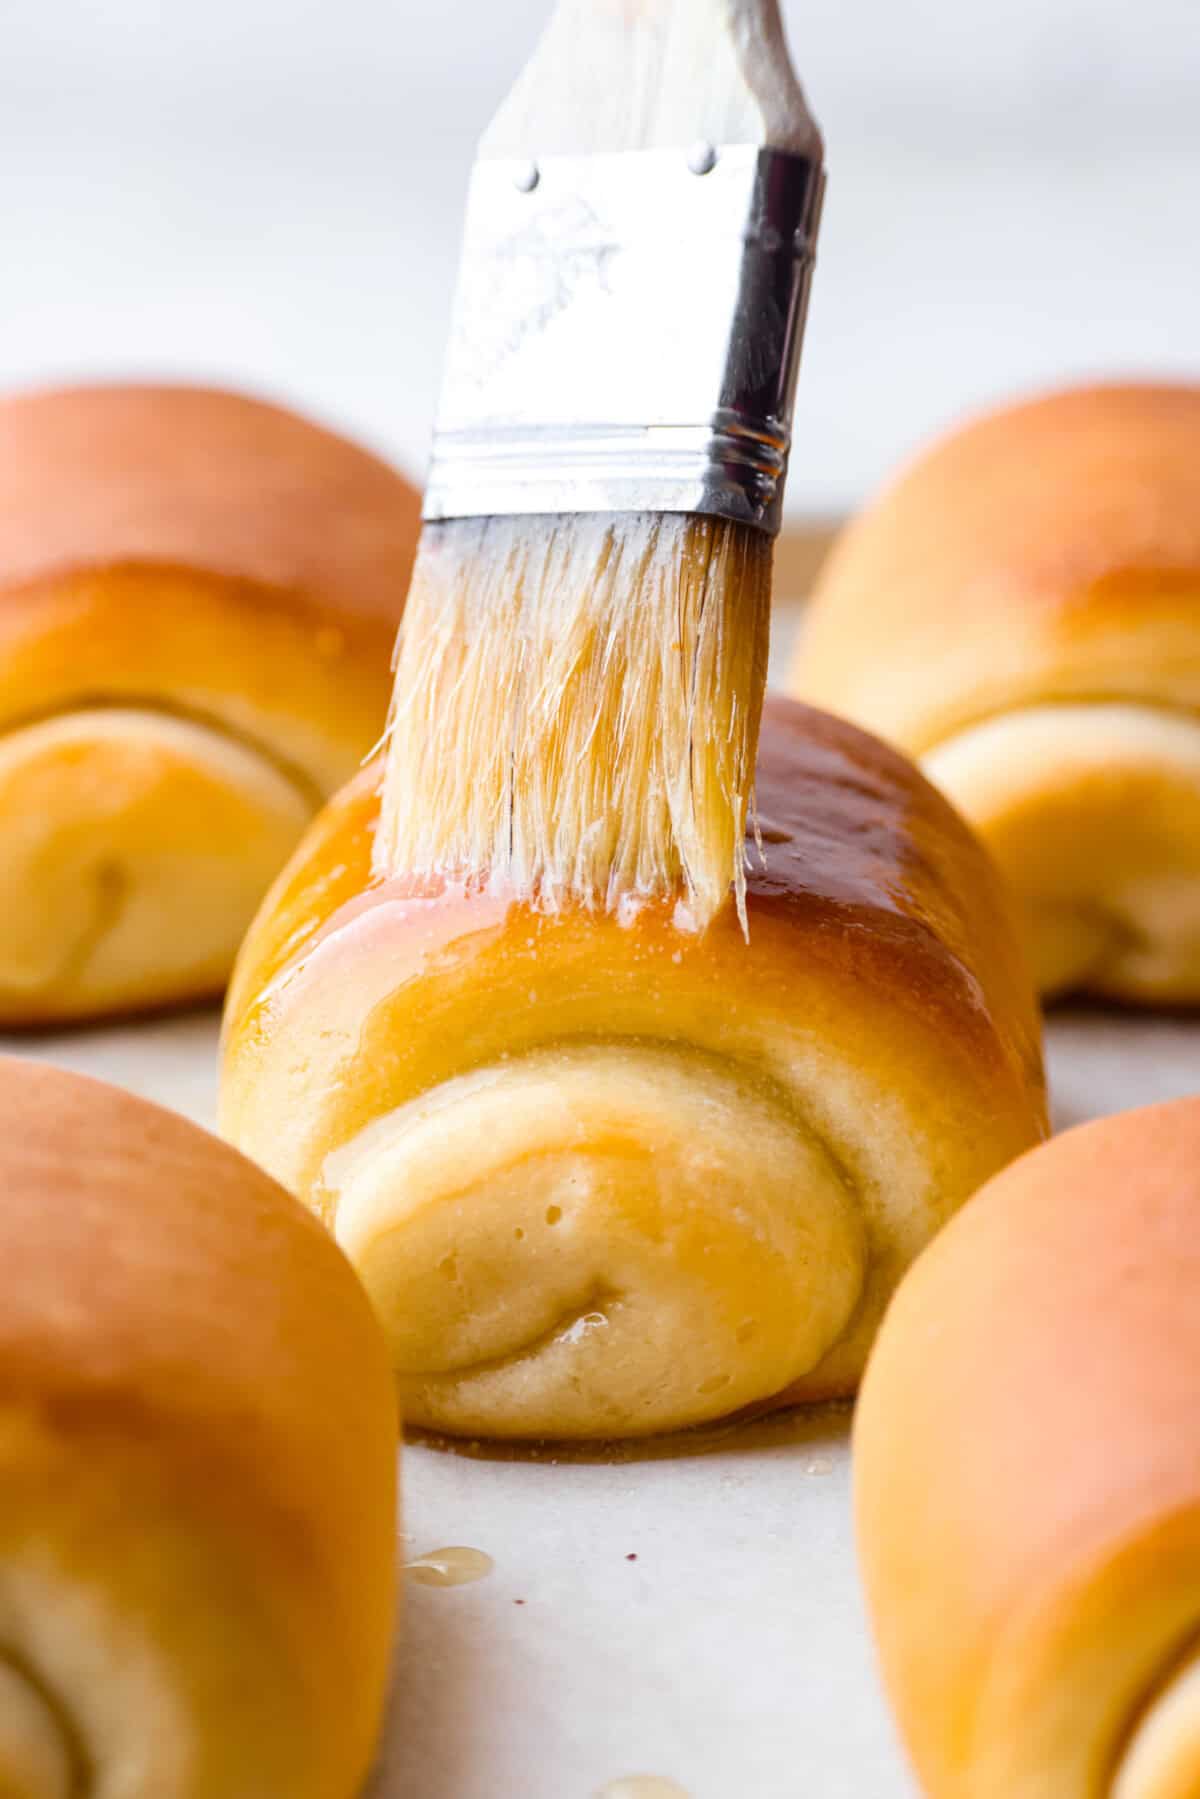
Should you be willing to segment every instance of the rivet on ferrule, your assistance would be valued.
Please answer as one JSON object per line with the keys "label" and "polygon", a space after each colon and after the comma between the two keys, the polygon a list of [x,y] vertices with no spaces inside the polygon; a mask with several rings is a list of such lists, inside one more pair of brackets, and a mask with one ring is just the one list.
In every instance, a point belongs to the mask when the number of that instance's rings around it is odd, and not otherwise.
{"label": "rivet on ferrule", "polygon": [[424,507],[426,519],[564,512],[668,512],[719,516],[772,533],[779,529],[796,375],[823,184],[819,157],[705,141],[692,147],[481,161],[472,176],[463,258]]}

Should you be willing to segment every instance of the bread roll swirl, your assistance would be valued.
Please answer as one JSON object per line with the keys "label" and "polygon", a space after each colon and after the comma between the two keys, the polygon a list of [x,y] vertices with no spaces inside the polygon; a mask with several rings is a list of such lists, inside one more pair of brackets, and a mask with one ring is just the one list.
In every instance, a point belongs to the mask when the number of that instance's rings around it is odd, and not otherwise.
{"label": "bread roll swirl", "polygon": [[83,1770],[70,1726],[61,1716],[49,1695],[44,1692],[30,1672],[8,1654],[0,1654],[0,1779],[4,1780],[3,1792],[15,1799],[72,1799],[79,1788]]}
{"label": "bread roll swirl", "polygon": [[997,412],[955,432],[915,461],[847,531],[823,571],[793,677],[794,691],[875,729],[914,756],[978,830],[1023,901],[1035,975],[1044,991],[1081,988],[1146,1003],[1200,1001],[1200,387],[1131,385],[1070,390]]}
{"label": "bread roll swirl", "polygon": [[389,1335],[410,1421],[450,1431],[515,1436],[629,1436],[711,1419],[782,1394],[811,1399],[852,1392],[880,1313],[901,1271],[976,1182],[1044,1131],[1038,1028],[1030,988],[992,868],[955,815],[903,760],[851,728],[788,702],[769,701],[757,775],[767,863],[750,871],[748,944],[731,905],[702,936],[680,928],[668,906],[649,904],[621,919],[574,909],[548,914],[490,893],[375,879],[370,868],[379,775],[369,770],[325,810],[266,903],[241,956],[227,1011],[222,1128],[324,1216],[362,1274]]}
{"label": "bread roll swirl", "polygon": [[[444,1083],[433,1096],[402,1105],[326,1162],[323,1181],[337,1203],[335,1231],[369,1290],[425,1420],[468,1430],[497,1415],[525,1421],[521,1428],[622,1432],[630,1419],[686,1421],[693,1412],[742,1405],[818,1364],[843,1335],[863,1293],[867,1260],[865,1232],[847,1180],[817,1135],[805,1129],[784,1096],[701,1053],[613,1043],[535,1050]],[[454,1290],[440,1318],[424,1289],[432,1271]],[[468,1229],[449,1197],[470,1194]],[[536,1245],[537,1279],[528,1282],[529,1245]],[[555,1395],[553,1416],[537,1412]]]}
{"label": "bread roll swirl", "polygon": [[326,1235],[260,1171],[185,1121],[95,1082],[6,1058],[0,1067],[0,1637],[0,1792],[24,1799],[354,1799],[369,1762],[384,1694],[394,1606],[395,1407],[388,1356],[358,1284]]}
{"label": "bread roll swirl", "polygon": [[36,1024],[187,1000],[220,991],[252,911],[324,797],[352,773],[381,730],[388,698],[390,645],[402,606],[416,532],[416,497],[402,478],[362,450],[285,411],[233,394],[186,388],[109,387],[28,394],[0,402],[0,887],[9,929],[0,956],[0,1024]]}
{"label": "bread roll swirl", "polygon": [[1200,1444],[1195,1373],[1200,1364],[1200,1101],[1186,1100],[1083,1126],[1019,1161],[983,1189],[905,1280],[887,1316],[867,1373],[856,1419],[856,1497],[863,1572],[886,1683],[928,1799],[1186,1799],[1200,1778]]}

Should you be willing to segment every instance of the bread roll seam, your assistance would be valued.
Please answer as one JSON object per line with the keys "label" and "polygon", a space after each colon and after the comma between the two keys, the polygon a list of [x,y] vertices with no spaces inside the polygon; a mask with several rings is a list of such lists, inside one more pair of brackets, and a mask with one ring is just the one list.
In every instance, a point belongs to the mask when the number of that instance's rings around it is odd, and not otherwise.
{"label": "bread roll seam", "polygon": [[70,1768],[70,1799],[88,1799],[94,1788],[95,1772],[87,1749],[74,1718],[57,1693],[31,1661],[9,1643],[0,1642],[0,1666],[6,1667],[21,1681],[29,1687],[51,1718],[59,1734]]}

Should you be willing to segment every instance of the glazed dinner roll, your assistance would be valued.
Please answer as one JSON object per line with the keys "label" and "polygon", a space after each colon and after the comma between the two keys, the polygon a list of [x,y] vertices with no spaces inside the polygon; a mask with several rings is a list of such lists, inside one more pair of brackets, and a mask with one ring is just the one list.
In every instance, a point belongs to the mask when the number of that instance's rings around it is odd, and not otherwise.
{"label": "glazed dinner roll", "polygon": [[987,1186],[907,1276],[887,1316],[866,1376],[855,1429],[858,1530],[863,1572],[887,1687],[928,1799],[1193,1799],[1200,1790],[1200,1100],[1190,1099],[1122,1115],[1076,1129],[1018,1162]]}
{"label": "glazed dinner roll", "polygon": [[256,906],[322,800],[351,774],[381,733],[390,693],[390,652],[418,531],[418,499],[405,480],[365,451],[286,411],[236,394],[179,387],[108,386],[33,393],[0,400],[0,916],[0,1026],[42,1024],[176,1002],[220,992]]}
{"label": "glazed dinner roll", "polygon": [[851,727],[786,700],[768,700],[757,773],[765,867],[752,855],[747,943],[732,905],[699,937],[659,903],[613,915],[541,911],[487,892],[375,879],[370,868],[379,776],[370,768],[321,815],[266,903],[241,954],[226,1016],[222,1128],[325,1219],[363,1277],[391,1343],[407,1418],[427,1428],[503,1437],[611,1437],[665,1431],[779,1397],[813,1399],[851,1393],[888,1294],[912,1257],[981,1179],[1039,1138],[1045,1128],[1039,1034],[1032,992],[993,868],[956,815],[905,760]]}
{"label": "glazed dinner roll", "polygon": [[867,725],[921,760],[926,771],[975,825],[1023,900],[1036,976],[1043,990],[1086,989],[1132,1001],[1196,1003],[1200,989],[1200,386],[1128,386],[1060,392],[986,417],[955,433],[917,460],[848,530],[826,566],[794,671],[794,691]]}
{"label": "glazed dinner roll", "polygon": [[0,1795],[26,1799],[354,1799],[369,1762],[384,1695],[394,1611],[396,1417],[387,1349],[357,1280],[324,1231],[262,1172],[184,1119],[94,1081],[6,1057],[0,1063]]}

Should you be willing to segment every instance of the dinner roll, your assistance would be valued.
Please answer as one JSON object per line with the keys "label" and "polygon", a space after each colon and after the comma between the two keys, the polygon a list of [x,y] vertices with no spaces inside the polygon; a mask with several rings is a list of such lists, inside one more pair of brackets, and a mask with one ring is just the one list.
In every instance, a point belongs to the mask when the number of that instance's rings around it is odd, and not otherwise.
{"label": "dinner roll", "polygon": [[1186,1100],[1088,1124],[1021,1159],[972,1201],[905,1279],[883,1325],[860,1398],[855,1434],[858,1530],[863,1572],[887,1688],[928,1799],[1189,1799],[1200,1787],[1200,1100]]}
{"label": "dinner roll", "polygon": [[0,1794],[18,1799],[355,1799],[369,1763],[384,1697],[394,1613],[396,1419],[390,1359],[360,1286],[325,1232],[260,1170],[185,1120],[100,1083],[6,1057],[0,1063]]}
{"label": "dinner roll", "polygon": [[23,394],[0,401],[0,915],[0,1026],[38,1025],[179,1002],[220,992],[253,911],[314,812],[372,748],[387,715],[390,652],[418,531],[418,500],[407,482],[368,453],[288,412],[236,394],[180,387],[109,386]]}
{"label": "dinner roll", "polygon": [[819,1399],[852,1392],[887,1297],[912,1257],[980,1180],[1039,1138],[1045,1127],[1039,1031],[1031,987],[994,869],[958,817],[905,760],[848,725],[785,700],[768,700],[757,772],[763,856],[750,844],[747,942],[731,901],[702,936],[686,928],[670,904],[648,902],[617,913],[539,909],[484,890],[375,877],[370,863],[380,775],[370,768],[320,816],[265,904],[242,952],[228,1004],[221,1108],[224,1131],[326,1219],[364,1279],[391,1343],[407,1418],[428,1428],[501,1437],[614,1437],[659,1432],[776,1399]]}
{"label": "dinner roll", "polygon": [[1043,990],[1086,989],[1136,1002],[1196,1003],[1200,995],[1200,385],[1124,385],[1061,392],[992,414],[951,435],[912,464],[848,530],[824,570],[793,674],[793,691],[859,721],[922,760],[925,770],[977,828],[1021,898],[1037,979]]}

